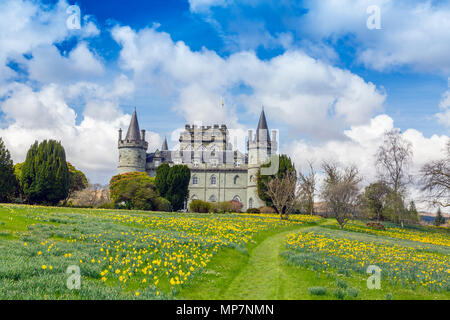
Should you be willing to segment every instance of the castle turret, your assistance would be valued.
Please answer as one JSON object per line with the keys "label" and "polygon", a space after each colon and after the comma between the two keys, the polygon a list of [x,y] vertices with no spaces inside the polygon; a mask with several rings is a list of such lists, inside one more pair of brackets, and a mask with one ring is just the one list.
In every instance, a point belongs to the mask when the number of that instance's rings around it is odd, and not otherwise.
{"label": "castle turret", "polygon": [[276,135],[273,136],[274,141],[271,140],[264,110],[262,108],[255,136],[251,130],[249,130],[248,143],[248,170],[247,207],[250,208],[257,208],[266,204],[258,197],[257,190],[257,180],[256,176],[261,165],[267,162],[270,158],[272,154],[272,144],[276,142]]}
{"label": "castle turret", "polygon": [[118,168],[119,174],[124,174],[124,173],[137,171],[142,172],[146,172],[146,152],[148,148],[148,144],[145,140],[145,130],[140,131],[136,110],[133,113],[130,124],[125,139],[122,141],[122,129],[119,130],[119,139],[118,143],[119,153],[119,163]]}

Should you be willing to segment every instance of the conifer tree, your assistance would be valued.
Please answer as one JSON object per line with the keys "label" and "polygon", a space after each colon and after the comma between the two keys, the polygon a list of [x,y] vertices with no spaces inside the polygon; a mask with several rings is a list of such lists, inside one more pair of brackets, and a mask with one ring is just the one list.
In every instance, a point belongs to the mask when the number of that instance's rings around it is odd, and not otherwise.
{"label": "conifer tree", "polygon": [[445,224],[445,219],[442,214],[441,209],[439,208],[436,216],[434,221],[434,225],[439,226],[443,224]]}
{"label": "conifer tree", "polygon": [[70,184],[70,178],[69,171],[66,160],[65,150],[59,142],[52,140],[45,140],[39,144],[37,141],[31,146],[27,154],[26,160],[22,169],[22,181],[23,191],[27,199],[31,203],[39,203],[55,205],[61,200],[67,198]]}
{"label": "conifer tree", "polygon": [[0,140],[0,202],[8,202],[15,192],[17,188],[17,182],[15,177],[14,172],[13,162],[11,158],[10,153],[6,148],[1,137]]}

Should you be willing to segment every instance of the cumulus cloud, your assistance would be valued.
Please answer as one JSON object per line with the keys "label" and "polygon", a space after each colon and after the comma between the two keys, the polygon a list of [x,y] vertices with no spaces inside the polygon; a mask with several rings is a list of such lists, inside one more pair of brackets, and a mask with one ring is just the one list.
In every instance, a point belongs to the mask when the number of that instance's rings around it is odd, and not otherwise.
{"label": "cumulus cloud", "polygon": [[[173,42],[169,34],[151,28],[135,31],[129,27],[115,27],[112,32],[113,37],[122,47],[120,58],[122,69],[133,71],[135,83],[149,86],[156,92],[173,94],[178,98],[173,108],[182,113],[187,121],[222,122],[237,125],[235,107],[244,106],[252,112],[258,113],[262,104],[273,118],[286,123],[298,132],[305,132],[321,138],[325,138],[339,134],[346,126],[359,124],[368,121],[373,113],[381,110],[386,96],[371,83],[367,83],[360,77],[348,71],[332,66],[325,62],[311,58],[301,50],[290,50],[270,60],[260,60],[253,51],[243,51],[224,58],[209,50],[193,51],[183,42]],[[228,108],[221,108],[218,102],[220,96],[226,96]],[[248,89],[246,93],[234,91],[241,86]],[[316,130],[319,124],[322,130]]]}
{"label": "cumulus cloud", "polygon": [[[301,170],[307,170],[308,161],[313,161],[315,165],[316,170],[320,171],[320,166],[323,161],[337,161],[344,165],[350,165],[355,164],[359,169],[361,174],[364,178],[362,185],[367,185],[377,179],[375,164],[375,155],[379,146],[383,141],[383,134],[387,131],[395,128],[393,119],[387,115],[383,114],[373,118],[366,124],[352,127],[344,132],[347,139],[343,140],[330,140],[321,144],[312,144],[303,140],[298,140],[283,146],[282,151],[291,154],[297,168]],[[403,138],[412,143],[413,157],[410,172],[413,176],[417,177],[420,169],[426,162],[442,158],[449,136],[443,135],[442,136],[434,135],[429,138],[425,137],[422,133],[414,129],[408,129],[402,133]],[[427,210],[426,203],[420,201],[422,194],[415,185],[411,185],[409,196],[413,199],[419,200],[420,209]]]}
{"label": "cumulus cloud", "polygon": [[442,111],[436,115],[439,121],[439,122],[448,127],[450,127],[450,90],[447,90],[443,95],[439,105],[439,107]]}
{"label": "cumulus cloud", "polygon": [[[328,0],[324,1],[307,1],[306,6],[309,10],[308,14],[299,19],[300,28],[316,38],[339,39],[349,35],[353,35],[357,51],[358,60],[365,65],[377,70],[387,70],[397,66],[406,65],[414,69],[427,72],[450,73],[450,56],[446,53],[450,52],[450,6],[448,2],[419,1],[412,3],[411,1],[399,0]],[[377,5],[381,10],[381,30],[369,30],[366,26],[366,22],[369,17],[367,13],[367,7]]]}
{"label": "cumulus cloud", "polygon": [[[85,107],[82,116],[82,120],[77,124],[77,115],[74,109],[69,106],[69,100],[77,98],[77,94],[85,93],[90,84],[79,84],[67,87],[54,84],[48,85],[39,90],[34,90],[26,85],[17,83],[9,87],[9,97],[0,104],[0,109],[11,123],[6,128],[0,129],[0,133],[10,151],[15,162],[24,161],[28,149],[35,140],[54,139],[62,142],[65,147],[68,160],[78,167],[87,172],[92,180],[105,182],[116,170],[118,154],[117,147],[118,128],[128,128],[131,117],[123,112],[119,107],[118,100],[113,98],[118,96],[121,92],[114,92],[114,87],[104,88],[97,85],[90,85],[93,90],[82,97],[85,101]],[[150,148],[158,148],[161,142],[158,134],[149,131],[147,138],[150,142]],[[109,92],[110,96],[102,96],[103,92]],[[125,81],[119,78],[115,81]]]}

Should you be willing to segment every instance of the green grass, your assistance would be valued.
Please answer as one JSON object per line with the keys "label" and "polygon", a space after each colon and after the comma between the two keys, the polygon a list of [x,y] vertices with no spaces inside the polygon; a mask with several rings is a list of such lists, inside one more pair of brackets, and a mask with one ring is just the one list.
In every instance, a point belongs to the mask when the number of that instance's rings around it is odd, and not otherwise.
{"label": "green grass", "polygon": [[[332,219],[323,220],[316,224],[282,223],[264,216],[192,214],[40,207],[0,205],[0,299],[236,299],[240,300],[257,299],[351,299],[450,299],[449,292],[434,292],[421,288],[414,289],[382,280],[382,290],[368,290],[366,283],[368,276],[350,269],[345,271],[336,269],[314,270],[307,266],[298,265],[286,258],[286,236],[291,233],[314,231],[338,238],[398,245],[450,257],[450,251],[448,247],[377,235],[336,229]],[[115,256],[119,257],[112,270],[136,264],[138,256],[142,256],[143,265],[159,258],[172,263],[170,267],[154,267],[152,276],[143,276],[137,268],[124,284],[109,272],[107,281],[102,281],[100,272],[108,267],[107,258]],[[177,274],[178,268],[188,271],[186,261],[193,258],[196,252],[210,253],[204,266],[199,264],[183,284],[171,285],[168,280]],[[80,265],[82,276],[81,290],[68,290],[65,285],[67,278],[65,272],[69,264]],[[414,228],[422,233],[437,232],[449,237],[446,230],[430,228]],[[109,256],[99,252],[101,248],[110,248]],[[156,286],[152,280],[153,275],[158,275],[159,282]],[[54,267],[52,271],[42,269],[43,264]],[[193,246],[198,246],[199,251],[192,251]],[[50,251],[46,251],[50,244],[54,244]],[[119,240],[120,248],[115,248]],[[156,249],[157,253],[148,252]],[[65,257],[69,252],[72,257]],[[176,258],[180,253],[183,258]],[[95,263],[89,262],[95,258]]]}

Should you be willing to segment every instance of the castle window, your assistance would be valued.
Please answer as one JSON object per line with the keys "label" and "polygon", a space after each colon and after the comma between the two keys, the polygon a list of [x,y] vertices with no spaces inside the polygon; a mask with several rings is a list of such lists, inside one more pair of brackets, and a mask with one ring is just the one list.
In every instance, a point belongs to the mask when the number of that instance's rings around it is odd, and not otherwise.
{"label": "castle window", "polygon": [[194,167],[197,167],[195,168],[199,167],[199,163],[196,159],[196,161],[194,161],[193,165],[194,163]]}
{"label": "castle window", "polygon": [[191,200],[198,200],[198,197],[195,195],[194,194],[191,198]]}
{"label": "castle window", "polygon": [[213,167],[217,167],[217,160],[211,160],[211,166]]}
{"label": "castle window", "polygon": [[236,161],[235,165],[236,167],[240,167],[241,163],[238,161]]}
{"label": "castle window", "polygon": [[212,185],[216,185],[216,178],[213,174],[213,176],[211,176],[210,181],[211,186]]}
{"label": "castle window", "polygon": [[237,174],[234,178],[234,183],[235,185],[239,183],[239,177]]}
{"label": "castle window", "polygon": [[253,200],[251,197],[249,200],[249,208],[253,208]]}
{"label": "castle window", "polygon": [[198,177],[197,176],[193,176],[192,180],[192,184],[196,185],[197,183],[198,185]]}
{"label": "castle window", "polygon": [[216,202],[217,200],[216,196],[215,195],[211,195],[209,199],[209,202]]}
{"label": "castle window", "polygon": [[249,179],[250,182],[253,182],[254,178],[252,174]]}
{"label": "castle window", "polygon": [[236,201],[241,202],[241,200],[239,196],[237,195],[233,197],[233,201]]}

